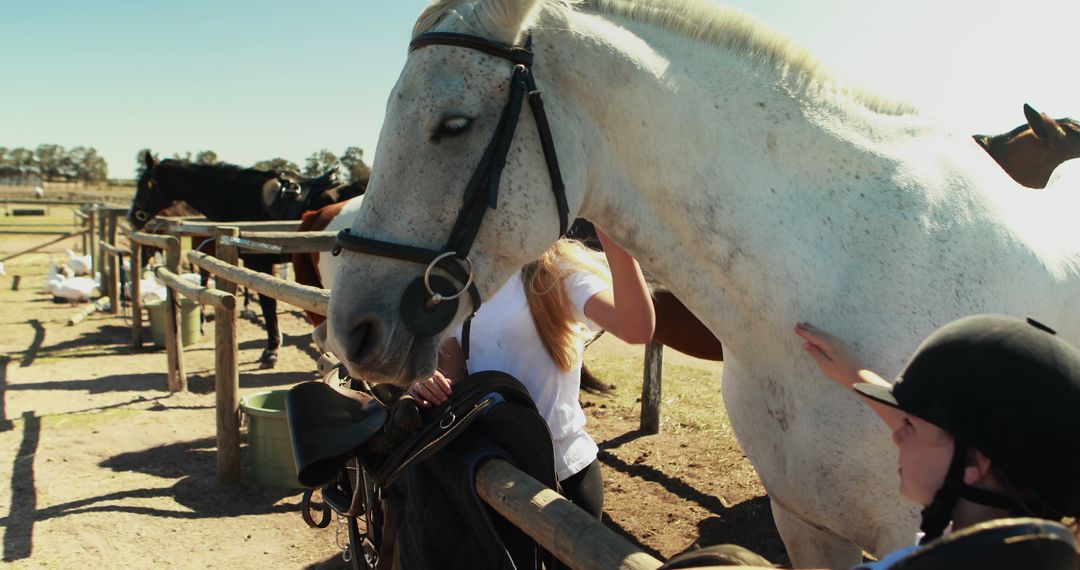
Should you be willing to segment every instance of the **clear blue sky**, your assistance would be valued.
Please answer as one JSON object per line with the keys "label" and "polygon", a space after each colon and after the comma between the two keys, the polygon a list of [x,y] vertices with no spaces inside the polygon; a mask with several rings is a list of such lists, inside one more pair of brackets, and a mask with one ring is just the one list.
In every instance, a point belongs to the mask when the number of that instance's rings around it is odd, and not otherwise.
{"label": "clear blue sky", "polygon": [[[94,146],[108,160],[111,177],[131,177],[137,149],[148,147],[164,156],[183,151],[214,150],[224,160],[244,165],[279,156],[298,162],[322,147],[339,154],[348,146],[360,146],[371,163],[387,97],[403,63],[410,29],[426,0],[314,0],[302,2],[235,0],[168,2],[43,0],[6,2],[0,24],[0,147],[33,147],[43,143]],[[1080,2],[1073,0],[735,0],[727,4],[743,9],[815,53],[842,78],[873,91],[914,102],[962,132],[999,132],[1022,123],[1021,104],[1026,101],[1054,116],[1080,116],[1080,73],[1076,73],[1076,47],[1068,26],[1080,20]]]}

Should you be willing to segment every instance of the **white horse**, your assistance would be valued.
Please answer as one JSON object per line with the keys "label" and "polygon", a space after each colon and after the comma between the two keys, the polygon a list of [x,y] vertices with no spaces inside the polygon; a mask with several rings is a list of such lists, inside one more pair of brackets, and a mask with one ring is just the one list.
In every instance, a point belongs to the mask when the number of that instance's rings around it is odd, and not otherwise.
{"label": "white horse", "polygon": [[[919,340],[940,325],[969,313],[994,312],[1040,317],[1072,342],[1080,340],[1080,234],[1074,229],[1079,193],[1022,191],[966,134],[944,133],[912,110],[842,87],[823,72],[814,59],[740,14],[694,0],[597,0],[575,7],[556,0],[442,0],[422,13],[415,31],[457,32],[520,46],[531,33],[536,83],[542,89],[572,215],[593,219],[666,285],[725,343],[723,398],[736,436],[769,492],[777,525],[795,566],[845,567],[859,560],[861,548],[877,555],[913,541],[917,511],[898,497],[895,455],[884,427],[860,401],[821,377],[791,331],[795,322],[808,319],[851,341],[870,367],[889,375],[898,371]],[[513,63],[481,51],[450,45],[431,45],[412,51],[389,100],[366,199],[350,230],[355,235],[428,249],[444,244],[461,205],[461,193],[497,127]],[[401,291],[425,269],[413,262],[344,250],[330,307],[331,342],[351,372],[377,381],[405,383],[431,374],[443,332],[429,338],[413,336],[400,317]],[[470,255],[480,298],[487,298],[517,269],[543,252],[557,237],[559,219],[533,113],[526,107],[517,123],[496,208],[487,212]],[[473,308],[465,295],[452,322],[461,323]]]}

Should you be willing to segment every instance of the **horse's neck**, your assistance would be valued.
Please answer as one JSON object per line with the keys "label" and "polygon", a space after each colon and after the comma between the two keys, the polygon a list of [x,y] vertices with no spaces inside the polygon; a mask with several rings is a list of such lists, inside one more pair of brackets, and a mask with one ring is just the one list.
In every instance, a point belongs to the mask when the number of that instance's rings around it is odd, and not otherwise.
{"label": "horse's neck", "polygon": [[[589,191],[581,213],[597,222],[636,257],[700,315],[709,315],[712,330],[741,330],[749,333],[760,320],[760,302],[785,285],[776,279],[796,275],[805,279],[799,286],[816,287],[810,280],[824,277],[805,266],[806,230],[830,226],[838,235],[855,230],[841,227],[854,219],[853,198],[838,198],[836,194],[867,195],[877,180],[892,178],[897,161],[884,157],[873,142],[906,128],[875,126],[869,113],[852,104],[851,117],[843,106],[809,101],[809,96],[776,87],[779,73],[752,69],[738,57],[717,49],[701,48],[666,31],[645,28],[632,22],[617,22],[630,33],[584,15],[558,43],[569,50],[562,59],[538,72],[538,81],[555,80],[558,94],[569,94],[568,109],[583,109],[570,122],[583,124],[589,155]],[[780,305],[793,297],[776,294],[769,309],[777,313],[791,310]],[[607,45],[573,46],[576,37]]]}
{"label": "horse's neck", "polygon": [[[246,183],[239,183],[235,177],[221,176],[214,173],[208,175],[184,168],[172,168],[157,174],[160,186],[168,188],[169,196],[172,200],[183,200],[211,220],[222,221],[256,220],[251,213],[237,206],[249,202],[255,206],[258,202],[254,191],[258,188]],[[253,212],[258,212],[252,207]]]}

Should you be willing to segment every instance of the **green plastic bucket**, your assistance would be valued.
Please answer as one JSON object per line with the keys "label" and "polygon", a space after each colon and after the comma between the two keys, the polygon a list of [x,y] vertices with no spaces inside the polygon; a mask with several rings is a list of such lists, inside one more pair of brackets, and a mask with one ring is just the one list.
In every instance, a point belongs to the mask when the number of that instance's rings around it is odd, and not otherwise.
{"label": "green plastic bucket", "polygon": [[[202,337],[200,329],[200,317],[197,303],[186,297],[181,297],[177,317],[180,321],[182,346],[188,346],[200,341]],[[154,346],[165,347],[166,311],[165,301],[155,301],[144,304],[149,317],[152,340]]]}
{"label": "green plastic bucket", "polygon": [[240,402],[241,409],[248,415],[248,442],[252,475],[255,480],[271,486],[290,488],[302,488],[297,479],[297,473],[291,445],[285,408],[285,397],[289,390],[275,390],[256,393],[243,397]]}

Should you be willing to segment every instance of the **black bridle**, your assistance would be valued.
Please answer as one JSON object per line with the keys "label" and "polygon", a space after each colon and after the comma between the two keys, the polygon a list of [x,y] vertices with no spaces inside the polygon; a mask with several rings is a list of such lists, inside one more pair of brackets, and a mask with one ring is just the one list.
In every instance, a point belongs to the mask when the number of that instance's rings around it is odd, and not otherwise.
{"label": "black bridle", "polygon": [[[527,97],[536,123],[558,210],[561,236],[567,232],[569,225],[569,213],[564,186],[542,99],[531,70],[533,59],[530,34],[523,46],[509,46],[471,35],[452,33],[426,33],[418,36],[410,43],[409,52],[431,45],[449,45],[478,50],[514,63],[510,84],[509,100],[504,107],[494,134],[464,192],[463,203],[447,242],[441,251],[361,237],[345,229],[339,233],[332,253],[337,256],[344,249],[356,252],[404,260],[427,265],[423,276],[413,281],[403,293],[400,310],[405,323],[413,334],[422,337],[433,336],[445,328],[457,313],[458,298],[468,291],[474,315],[482,303],[473,278],[472,264],[468,257],[486,211],[497,207],[498,190],[502,174],[524,101]],[[442,269],[462,285],[458,289],[446,278],[431,273],[434,268]]]}
{"label": "black bridle", "polygon": [[[152,170],[147,173],[146,189],[144,195],[144,200],[139,201],[139,192],[133,200],[129,215],[130,219],[138,229],[142,227],[160,211],[168,207],[170,201],[162,196],[157,189],[158,184],[154,177]],[[158,205],[161,205],[157,210],[152,212],[151,210]],[[161,204],[153,204],[155,197]]]}

